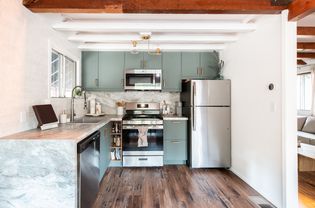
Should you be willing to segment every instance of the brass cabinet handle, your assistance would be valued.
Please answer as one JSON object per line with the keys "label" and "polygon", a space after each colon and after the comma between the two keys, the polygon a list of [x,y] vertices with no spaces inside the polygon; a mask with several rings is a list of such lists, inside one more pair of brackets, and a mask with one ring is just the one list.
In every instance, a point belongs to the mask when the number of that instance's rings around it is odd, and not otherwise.
{"label": "brass cabinet handle", "polygon": [[177,140],[173,140],[170,142],[176,144],[177,143],[181,143],[181,142]]}

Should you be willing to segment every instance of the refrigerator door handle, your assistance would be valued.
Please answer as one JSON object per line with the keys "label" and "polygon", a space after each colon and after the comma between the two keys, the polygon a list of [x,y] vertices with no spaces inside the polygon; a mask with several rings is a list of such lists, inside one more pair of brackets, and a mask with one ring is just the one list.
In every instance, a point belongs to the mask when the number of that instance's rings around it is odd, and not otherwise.
{"label": "refrigerator door handle", "polygon": [[192,111],[193,117],[193,122],[192,120],[193,124],[193,129],[195,132],[196,128],[196,122],[195,107],[195,103],[196,89],[196,84],[197,83],[193,82],[193,97],[192,101],[193,103],[192,102],[193,106],[193,113]]}

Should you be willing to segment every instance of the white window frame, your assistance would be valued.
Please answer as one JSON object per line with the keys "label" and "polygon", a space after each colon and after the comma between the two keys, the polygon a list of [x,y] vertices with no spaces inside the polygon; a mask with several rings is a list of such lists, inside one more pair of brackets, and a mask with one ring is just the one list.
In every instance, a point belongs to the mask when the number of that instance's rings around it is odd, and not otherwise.
{"label": "white window frame", "polygon": [[[70,59],[75,62],[76,67],[75,78],[76,79],[75,81],[76,85],[81,85],[81,65],[80,58],[74,55],[68,51],[63,49],[62,47],[58,47],[58,45],[54,44],[52,44],[49,40],[48,47],[48,71],[48,99],[61,98],[69,98],[67,97],[60,97],[62,96],[56,97],[51,97],[51,80],[52,66],[51,62],[52,58],[52,54],[54,51],[58,53],[64,55],[62,56],[67,57]],[[65,61],[63,60],[61,64],[65,65]],[[61,75],[64,76],[64,73]],[[63,85],[66,83],[62,83]],[[64,67],[65,66],[61,67],[64,68]]]}
{"label": "white window frame", "polygon": [[[311,110],[301,109],[297,109],[298,113],[298,115],[300,115],[307,116],[312,114]],[[301,102],[301,100],[304,100],[305,103],[305,98],[302,96],[305,96],[305,93],[300,93],[300,97],[297,97],[297,102]],[[311,74],[311,72],[309,71],[304,71],[297,74],[297,76],[299,76],[307,74]],[[305,83],[301,83],[301,85],[303,84]],[[305,104],[304,105],[305,107]]]}

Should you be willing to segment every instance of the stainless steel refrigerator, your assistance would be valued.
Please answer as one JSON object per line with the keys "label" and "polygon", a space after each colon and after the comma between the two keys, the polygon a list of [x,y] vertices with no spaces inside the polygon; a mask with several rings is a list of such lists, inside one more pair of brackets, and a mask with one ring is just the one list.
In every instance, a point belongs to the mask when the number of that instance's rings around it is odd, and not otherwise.
{"label": "stainless steel refrigerator", "polygon": [[192,168],[229,168],[231,165],[231,80],[196,80],[184,81],[183,79],[182,86],[181,101],[183,105],[183,115],[189,117],[189,142],[188,146],[189,162],[189,166]]}

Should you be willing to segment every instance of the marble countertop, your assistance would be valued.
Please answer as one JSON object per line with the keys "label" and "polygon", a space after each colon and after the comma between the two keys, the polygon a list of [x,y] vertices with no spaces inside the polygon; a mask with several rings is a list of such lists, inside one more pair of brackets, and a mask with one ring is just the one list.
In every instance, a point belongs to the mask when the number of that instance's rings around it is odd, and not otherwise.
{"label": "marble countertop", "polygon": [[163,120],[188,120],[188,118],[186,117],[174,115],[163,115]]}
{"label": "marble countertop", "polygon": [[[75,123],[59,124],[58,128],[51,129],[43,131],[39,129],[34,129],[14,134],[0,138],[0,140],[72,140],[78,143],[79,142],[111,121],[118,121],[122,120],[122,116],[112,115],[107,115],[100,117],[83,117],[90,121],[94,119],[96,123]],[[163,118],[165,120],[188,120],[188,117],[181,117],[174,115],[164,115]]]}
{"label": "marble countertop", "polygon": [[59,124],[59,127],[52,129],[42,131],[42,130],[38,129],[34,129],[18,133],[0,138],[0,140],[73,140],[78,143],[79,142],[111,121],[117,121],[122,120],[122,116],[112,115],[104,115],[106,116],[92,118],[90,117],[86,119],[91,120],[95,119],[98,123],[75,123]]}

